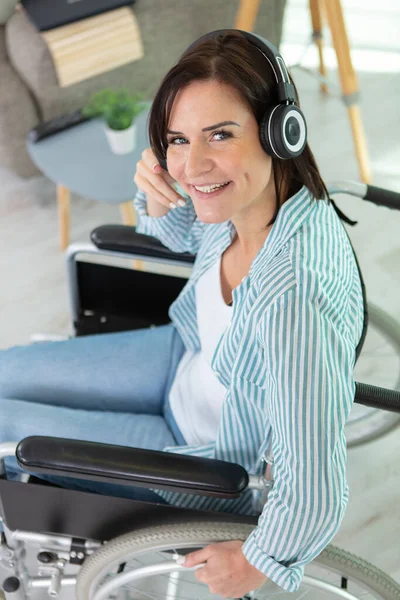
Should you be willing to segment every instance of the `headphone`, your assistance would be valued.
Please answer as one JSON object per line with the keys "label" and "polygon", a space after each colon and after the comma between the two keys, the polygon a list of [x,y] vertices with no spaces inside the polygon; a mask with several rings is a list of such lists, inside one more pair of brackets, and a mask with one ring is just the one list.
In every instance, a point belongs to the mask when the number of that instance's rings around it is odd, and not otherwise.
{"label": "headphone", "polygon": [[261,146],[267,154],[282,159],[291,159],[301,155],[307,143],[307,127],[304,115],[297,105],[297,98],[294,86],[291,82],[288,71],[282,56],[279,52],[270,42],[255,34],[235,29],[223,29],[210,32],[200,37],[187,48],[182,57],[199,42],[207,39],[238,32],[263,55],[271,67],[277,82],[278,103],[266,111],[260,123],[259,134]]}

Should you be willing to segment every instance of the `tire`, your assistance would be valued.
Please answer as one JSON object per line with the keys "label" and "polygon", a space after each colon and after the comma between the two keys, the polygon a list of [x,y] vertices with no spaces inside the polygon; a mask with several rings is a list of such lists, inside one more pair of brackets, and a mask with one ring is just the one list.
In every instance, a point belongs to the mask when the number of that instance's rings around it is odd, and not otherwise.
{"label": "tire", "polygon": [[[216,542],[234,540],[245,540],[254,528],[248,524],[221,522],[197,522],[168,525],[147,528],[115,538],[100,549],[86,560],[78,576],[76,588],[76,600],[96,600],[105,580],[109,582],[121,572],[121,565],[131,567],[122,573],[133,573],[132,567],[155,565],[167,560],[170,566],[173,556],[170,551],[182,554],[190,550]],[[333,546],[328,546],[306,569],[306,576],[299,591],[295,593],[285,592],[271,581],[251,595],[253,599],[293,600],[304,597],[321,600],[334,600],[340,598],[374,600],[400,600],[400,585],[387,575],[364,560]],[[172,560],[172,565],[161,575],[139,580],[139,584],[143,584],[143,594],[136,586],[134,598],[139,600],[169,598],[163,593],[149,591],[147,585],[168,585],[169,573],[174,572],[175,576],[178,568]],[[190,598],[212,599],[217,597],[209,593],[207,587],[197,581],[189,570],[182,569],[179,574],[192,579],[183,581],[179,584],[184,587],[190,585]],[[117,586],[112,592],[111,598],[118,598],[118,592],[123,592],[122,598],[126,598],[129,588],[123,590]],[[347,596],[341,588],[342,577],[348,580]],[[322,588],[327,585],[331,587],[328,591]],[[181,597],[188,598],[188,592]],[[309,577],[317,578],[317,583]],[[326,582],[319,586],[320,581]]]}
{"label": "tire", "polygon": [[[368,332],[363,349],[355,367],[355,379],[360,382],[400,391],[400,324],[384,311],[373,304],[368,304],[369,319]],[[348,447],[364,444],[380,437],[400,424],[400,414],[390,412],[363,406],[355,403],[346,426],[346,435]]]}

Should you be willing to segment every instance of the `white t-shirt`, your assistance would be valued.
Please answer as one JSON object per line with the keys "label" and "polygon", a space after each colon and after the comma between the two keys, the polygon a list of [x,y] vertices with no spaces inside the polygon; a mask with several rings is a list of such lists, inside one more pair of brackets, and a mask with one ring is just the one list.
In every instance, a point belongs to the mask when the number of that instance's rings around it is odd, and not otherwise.
{"label": "white t-shirt", "polygon": [[232,314],[232,307],[227,305],[222,296],[220,272],[221,258],[201,276],[196,285],[196,309],[201,350],[197,352],[187,350],[180,361],[170,393],[169,399],[172,412],[176,422],[184,438],[189,445],[203,444],[215,441],[221,416],[222,404],[227,390],[218,379],[211,367],[211,362],[219,340],[230,322]]}

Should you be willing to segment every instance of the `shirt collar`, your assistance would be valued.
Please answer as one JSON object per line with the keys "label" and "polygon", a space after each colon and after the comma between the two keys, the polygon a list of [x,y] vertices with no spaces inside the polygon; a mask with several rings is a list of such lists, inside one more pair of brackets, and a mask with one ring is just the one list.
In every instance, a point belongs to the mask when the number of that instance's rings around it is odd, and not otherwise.
{"label": "shirt collar", "polygon": [[[279,211],[276,219],[262,247],[253,261],[249,272],[249,276],[245,279],[250,283],[251,279],[257,277],[264,268],[265,262],[269,258],[277,255],[279,251],[298,230],[308,217],[313,207],[315,200],[307,187],[303,186],[297,193],[284,202]],[[232,222],[229,220],[219,225],[215,225],[218,236],[218,242],[217,246],[211,245],[208,253],[201,263],[201,267],[191,279],[195,282],[200,276],[221,254],[230,244],[237,231]]]}
{"label": "shirt collar", "polygon": [[[252,263],[249,274],[250,277],[257,276],[262,269],[266,259],[276,255],[279,251],[287,242],[299,229],[309,216],[313,206],[315,199],[305,185],[300,190],[286,201],[283,204],[279,210],[277,217],[262,247],[256,256]],[[226,221],[224,225],[228,234],[230,239],[232,240],[236,232],[234,225],[231,221]]]}
{"label": "shirt collar", "polygon": [[251,277],[257,275],[262,269],[266,259],[277,255],[280,250],[297,232],[308,218],[316,201],[307,187],[303,186],[300,190],[286,201],[280,208],[275,222],[272,227],[270,232],[265,241],[263,246],[256,256],[251,266],[250,273]]}

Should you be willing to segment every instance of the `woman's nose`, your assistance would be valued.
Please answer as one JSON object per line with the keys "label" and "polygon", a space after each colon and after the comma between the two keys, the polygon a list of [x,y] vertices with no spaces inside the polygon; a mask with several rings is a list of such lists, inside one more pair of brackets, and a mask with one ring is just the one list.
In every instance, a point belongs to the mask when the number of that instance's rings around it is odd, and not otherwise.
{"label": "woman's nose", "polygon": [[188,153],[186,157],[185,169],[186,175],[189,179],[197,176],[202,173],[210,171],[213,167],[213,161],[208,150],[204,145],[196,144],[190,144]]}

